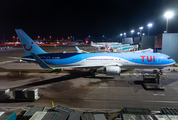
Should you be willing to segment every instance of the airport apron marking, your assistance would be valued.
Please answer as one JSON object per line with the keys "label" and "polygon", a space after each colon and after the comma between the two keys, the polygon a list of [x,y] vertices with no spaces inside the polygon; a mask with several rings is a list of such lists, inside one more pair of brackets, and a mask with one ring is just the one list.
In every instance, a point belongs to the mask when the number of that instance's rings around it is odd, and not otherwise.
{"label": "airport apron marking", "polygon": [[[26,48],[26,44],[23,44],[24,47],[26,51],[30,51],[32,49],[32,45],[29,49]],[[30,43],[33,44],[33,42]]]}

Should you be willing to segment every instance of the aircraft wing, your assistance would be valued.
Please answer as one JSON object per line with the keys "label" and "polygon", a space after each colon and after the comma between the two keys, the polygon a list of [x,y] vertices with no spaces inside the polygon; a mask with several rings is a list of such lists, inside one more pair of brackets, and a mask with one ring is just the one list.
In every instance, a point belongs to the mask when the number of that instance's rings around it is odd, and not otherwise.
{"label": "aircraft wing", "polygon": [[85,65],[79,66],[68,66],[60,67],[56,67],[56,69],[59,68],[103,68],[109,66],[117,66],[121,67],[122,65],[123,64],[115,63],[109,63],[111,64],[107,64],[103,66],[104,65],[96,65],[98,64],[94,65],[87,65],[83,66]]}
{"label": "aircraft wing", "polygon": [[21,60],[28,61],[33,61],[31,62],[37,61],[35,59],[27,58],[14,57],[9,57],[9,58]]}
{"label": "aircraft wing", "polygon": [[33,53],[31,53],[32,55],[36,60],[36,61],[40,66],[41,67],[45,69],[53,69],[47,65],[42,59],[35,54]]}

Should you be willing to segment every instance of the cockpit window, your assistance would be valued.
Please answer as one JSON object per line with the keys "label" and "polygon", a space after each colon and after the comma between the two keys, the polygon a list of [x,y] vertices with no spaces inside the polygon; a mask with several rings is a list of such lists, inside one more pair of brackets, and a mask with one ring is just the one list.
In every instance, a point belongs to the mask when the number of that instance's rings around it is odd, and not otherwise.
{"label": "cockpit window", "polygon": [[171,57],[166,58],[169,59],[171,59]]}

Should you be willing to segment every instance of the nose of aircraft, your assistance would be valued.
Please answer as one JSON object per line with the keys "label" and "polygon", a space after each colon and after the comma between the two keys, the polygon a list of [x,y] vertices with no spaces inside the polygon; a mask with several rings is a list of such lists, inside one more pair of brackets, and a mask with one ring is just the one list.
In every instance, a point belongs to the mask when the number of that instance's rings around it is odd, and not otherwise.
{"label": "nose of aircraft", "polygon": [[172,59],[168,62],[174,64],[175,64],[175,60],[173,59]]}

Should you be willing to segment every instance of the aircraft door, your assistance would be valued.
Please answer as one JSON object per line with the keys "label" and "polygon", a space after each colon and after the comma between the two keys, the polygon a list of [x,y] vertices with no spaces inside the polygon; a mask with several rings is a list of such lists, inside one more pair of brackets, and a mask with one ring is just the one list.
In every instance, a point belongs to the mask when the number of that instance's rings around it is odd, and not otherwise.
{"label": "aircraft door", "polygon": [[46,58],[48,63],[50,63],[50,56],[46,56],[48,57]]}

